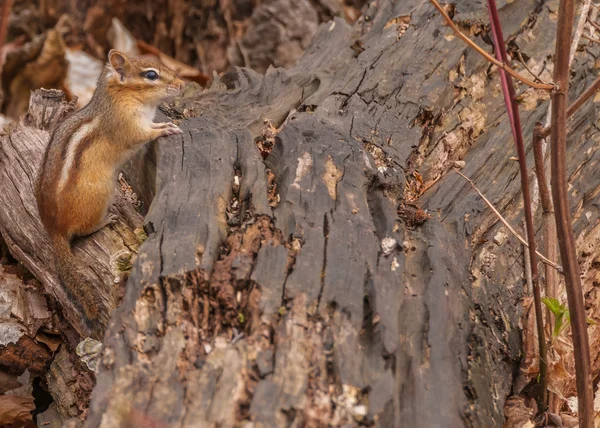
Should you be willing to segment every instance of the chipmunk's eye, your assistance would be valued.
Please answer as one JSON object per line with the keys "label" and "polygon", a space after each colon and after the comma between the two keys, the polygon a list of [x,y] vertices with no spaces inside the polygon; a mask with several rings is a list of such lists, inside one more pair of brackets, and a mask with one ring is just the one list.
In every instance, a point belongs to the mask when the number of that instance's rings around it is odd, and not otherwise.
{"label": "chipmunk's eye", "polygon": [[158,73],[156,71],[152,70],[148,70],[143,73],[144,77],[145,77],[149,80],[153,81],[158,79],[159,77]]}

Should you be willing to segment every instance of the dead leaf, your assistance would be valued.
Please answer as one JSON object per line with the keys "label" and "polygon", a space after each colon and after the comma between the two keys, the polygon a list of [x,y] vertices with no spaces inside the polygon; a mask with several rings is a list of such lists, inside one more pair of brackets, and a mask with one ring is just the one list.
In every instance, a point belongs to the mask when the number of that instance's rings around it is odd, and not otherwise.
{"label": "dead leaf", "polygon": [[136,40],[119,19],[114,16],[111,27],[108,31],[107,38],[113,48],[123,53],[127,56],[139,56],[140,54]]}
{"label": "dead leaf", "polygon": [[66,57],[69,63],[69,67],[65,81],[65,85],[71,93],[73,95],[78,97],[76,107],[80,108],[88,104],[92,97],[95,91],[98,79],[101,74],[104,67],[104,63],[81,50],[68,49],[66,52]]}
{"label": "dead leaf", "polygon": [[579,425],[578,419],[572,416],[562,413],[560,414],[562,420],[563,426],[565,428],[573,428]]}
{"label": "dead leaf", "polygon": [[525,406],[524,398],[512,396],[507,399],[504,406],[505,422],[502,428],[516,428],[535,427],[531,421],[531,418],[533,418],[534,414],[533,410]]}
{"label": "dead leaf", "polygon": [[48,334],[40,330],[36,336],[36,341],[43,343],[53,352],[55,352],[63,341],[60,335]]}
{"label": "dead leaf", "polygon": [[67,73],[68,63],[65,57],[66,50],[60,29],[52,29],[47,32],[46,36],[25,45],[16,55],[20,56],[21,68],[16,70],[17,71],[9,85],[9,100],[6,110],[6,116],[16,119],[27,111],[30,91],[44,87],[49,88],[64,89],[64,81]]}
{"label": "dead leaf", "polygon": [[0,398],[0,425],[7,425],[18,424],[17,427],[32,420],[32,416],[31,411],[35,408],[32,396],[2,395]]}
{"label": "dead leaf", "polygon": [[397,39],[399,39],[406,31],[409,27],[411,19],[411,15],[405,15],[401,16],[398,16],[391,19],[387,22],[384,28],[387,29],[393,25],[397,26]]}
{"label": "dead leaf", "polygon": [[411,15],[404,15],[402,16],[398,16],[391,19],[387,22],[384,28],[388,28],[394,25],[409,24],[411,19]]}
{"label": "dead leaf", "polygon": [[14,389],[21,387],[23,385],[19,381],[17,376],[1,371],[0,372],[0,394],[3,394]]}

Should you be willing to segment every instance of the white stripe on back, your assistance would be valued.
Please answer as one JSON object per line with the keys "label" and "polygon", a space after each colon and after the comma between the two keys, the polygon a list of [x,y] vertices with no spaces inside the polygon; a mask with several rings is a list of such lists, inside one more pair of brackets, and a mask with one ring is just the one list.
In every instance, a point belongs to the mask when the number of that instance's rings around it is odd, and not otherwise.
{"label": "white stripe on back", "polygon": [[96,126],[97,118],[94,118],[91,122],[81,126],[80,129],[75,132],[68,141],[67,152],[61,175],[58,185],[58,191],[62,190],[68,179],[73,165],[78,146],[81,142]]}

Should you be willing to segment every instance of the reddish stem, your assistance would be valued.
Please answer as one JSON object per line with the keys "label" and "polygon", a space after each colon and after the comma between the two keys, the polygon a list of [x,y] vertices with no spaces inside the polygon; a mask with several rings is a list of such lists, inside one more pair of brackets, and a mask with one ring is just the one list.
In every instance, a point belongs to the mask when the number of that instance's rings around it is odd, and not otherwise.
{"label": "reddish stem", "polygon": [[[540,363],[539,390],[536,398],[538,406],[538,413],[544,412],[547,407],[547,371],[546,348],[540,287],[538,280],[539,279],[531,201],[528,179],[528,173],[524,140],[522,134],[519,111],[512,79],[507,74],[504,69],[499,70],[504,98],[518,155],[522,190],[523,194],[525,217],[529,255],[531,269],[535,312],[538,336],[538,342]],[[488,8],[494,41],[496,58],[503,63],[508,63],[508,60],[495,0],[487,0]]]}
{"label": "reddish stem", "polygon": [[559,88],[552,96],[551,147],[551,166],[552,178],[551,183],[558,239],[565,280],[571,323],[575,362],[580,428],[590,428],[594,426],[593,417],[593,396],[589,348],[586,319],[579,267],[577,257],[567,190],[568,178],[566,156],[567,134],[567,103],[569,83],[569,59],[575,4],[574,0],[561,0],[559,4],[554,72],[554,81]]}

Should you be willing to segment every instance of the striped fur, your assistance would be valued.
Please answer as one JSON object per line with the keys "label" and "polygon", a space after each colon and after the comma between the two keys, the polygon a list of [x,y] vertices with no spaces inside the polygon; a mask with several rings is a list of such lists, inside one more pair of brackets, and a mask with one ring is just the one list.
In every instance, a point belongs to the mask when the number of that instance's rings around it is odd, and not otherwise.
{"label": "striped fur", "polygon": [[65,145],[66,153],[59,182],[58,183],[58,192],[62,191],[72,171],[76,154],[83,139],[93,132],[98,122],[98,118],[96,117],[89,123],[83,124],[72,136]]}

